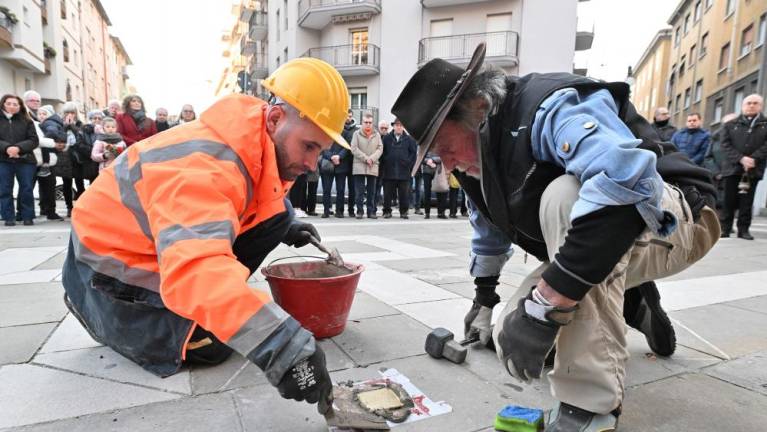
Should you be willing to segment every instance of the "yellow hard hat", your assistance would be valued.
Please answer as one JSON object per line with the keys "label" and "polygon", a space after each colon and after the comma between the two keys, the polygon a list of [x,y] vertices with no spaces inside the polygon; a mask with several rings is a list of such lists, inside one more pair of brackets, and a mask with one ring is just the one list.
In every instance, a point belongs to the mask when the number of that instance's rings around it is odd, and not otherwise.
{"label": "yellow hard hat", "polygon": [[294,59],[282,65],[268,77],[262,81],[262,86],[298,110],[302,115],[307,117],[337,143],[345,148],[350,149],[349,145],[339,132],[343,130],[350,104],[350,97],[345,82],[337,70],[327,63],[319,59],[302,57]]}

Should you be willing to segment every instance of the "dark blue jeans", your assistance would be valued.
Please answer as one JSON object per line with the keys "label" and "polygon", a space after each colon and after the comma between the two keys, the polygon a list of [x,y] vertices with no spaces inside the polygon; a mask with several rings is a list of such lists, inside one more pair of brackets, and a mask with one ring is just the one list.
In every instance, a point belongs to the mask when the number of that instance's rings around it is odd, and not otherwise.
{"label": "dark blue jeans", "polygon": [[[367,212],[368,216],[376,214],[377,210],[375,203],[376,184],[377,176],[369,175],[354,175],[354,179],[356,196],[356,206],[358,215],[363,213],[363,200],[366,204]],[[365,195],[367,196],[366,201],[365,201]]]}
{"label": "dark blue jeans", "polygon": [[321,177],[323,192],[323,198],[324,214],[331,214],[332,189],[334,182],[336,187],[335,212],[342,214],[344,213],[345,203],[345,190],[347,174],[322,174]]}
{"label": "dark blue jeans", "polygon": [[35,164],[18,162],[0,162],[0,213],[5,221],[15,221],[15,212],[13,194],[14,178],[19,184],[18,197],[21,208],[20,209],[21,216],[23,220],[33,220],[35,216],[33,188],[37,168]]}

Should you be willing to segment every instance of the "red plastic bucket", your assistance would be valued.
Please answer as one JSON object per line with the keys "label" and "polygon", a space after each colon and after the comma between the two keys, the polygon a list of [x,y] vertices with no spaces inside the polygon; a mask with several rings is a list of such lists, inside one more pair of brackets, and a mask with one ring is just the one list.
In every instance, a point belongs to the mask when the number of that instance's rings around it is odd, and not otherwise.
{"label": "red plastic bucket", "polygon": [[298,262],[273,265],[276,260],[260,271],[268,281],[274,301],[297,320],[317,338],[326,338],[340,334],[345,328],[361,273],[364,269],[363,265],[346,263],[344,269],[331,265],[320,257],[321,261]]}

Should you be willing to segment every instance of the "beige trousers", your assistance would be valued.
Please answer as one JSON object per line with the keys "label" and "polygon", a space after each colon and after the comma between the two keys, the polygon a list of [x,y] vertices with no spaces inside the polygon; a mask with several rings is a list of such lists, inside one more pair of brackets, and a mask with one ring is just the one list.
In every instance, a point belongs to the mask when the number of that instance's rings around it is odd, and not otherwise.
{"label": "beige trousers", "polygon": [[[646,229],[622,258],[604,281],[592,287],[580,303],[573,321],[560,329],[556,342],[556,357],[553,370],[548,374],[553,395],[557,400],[600,414],[608,413],[621,404],[624,396],[625,378],[625,366],[628,356],[626,337],[627,329],[622,313],[624,290],[647,281],[660,279],[680,272],[703,257],[719,239],[720,231],[717,214],[711,209],[705,206],[697,223],[693,221],[689,207],[678,189],[666,184],[661,206],[678,217],[678,227],[670,236],[661,238]],[[564,175],[549,184],[542,197],[539,215],[550,262],[564,241],[570,226],[570,211],[578,198],[580,183],[573,175]],[[527,276],[517,292],[511,297],[495,323],[493,335],[495,346],[499,348],[498,337],[504,318],[515,309],[519,299],[527,295],[550,263],[545,262]]]}

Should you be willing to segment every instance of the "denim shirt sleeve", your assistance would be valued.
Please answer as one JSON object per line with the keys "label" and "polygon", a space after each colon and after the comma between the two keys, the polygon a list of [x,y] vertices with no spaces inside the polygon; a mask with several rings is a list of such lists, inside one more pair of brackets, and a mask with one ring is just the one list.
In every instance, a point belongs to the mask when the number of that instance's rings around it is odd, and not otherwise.
{"label": "denim shirt sleeve", "polygon": [[571,87],[555,92],[542,103],[536,114],[532,132],[532,149],[534,157],[538,160],[556,164],[578,178],[582,186],[570,216],[573,220],[608,206],[634,205],[650,229],[658,235],[666,236],[675,230],[677,220],[672,213],[661,209],[660,205],[664,190],[664,183],[656,169],[656,156],[652,152],[636,148],[641,143],[617,115],[617,107],[609,91],[603,90],[582,94]]}
{"label": "denim shirt sleeve", "polygon": [[467,196],[467,204],[470,214],[469,218],[473,231],[471,242],[471,251],[470,274],[474,277],[499,276],[504,265],[513,254],[512,242],[506,235],[506,234],[486,219],[476,208],[473,202]]}

